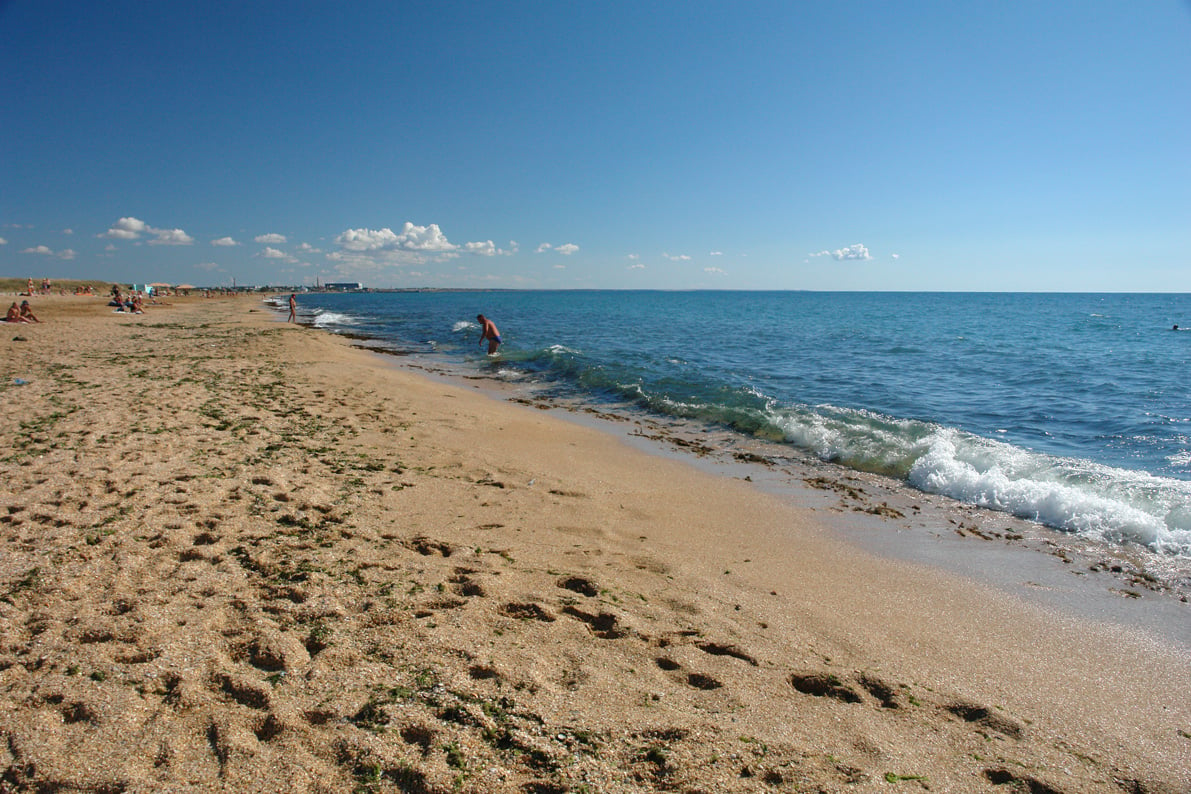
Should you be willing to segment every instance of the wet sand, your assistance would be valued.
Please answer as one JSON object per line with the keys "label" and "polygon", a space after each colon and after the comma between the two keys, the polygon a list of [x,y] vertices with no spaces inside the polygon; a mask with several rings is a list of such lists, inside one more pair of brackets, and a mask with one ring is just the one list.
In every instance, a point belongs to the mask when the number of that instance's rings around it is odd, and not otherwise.
{"label": "wet sand", "polygon": [[909,522],[910,510],[863,492],[843,473],[809,484],[802,505],[731,472],[708,471],[541,410],[398,369],[384,358],[312,329],[281,323],[255,297],[228,299],[177,298],[140,316],[114,315],[99,298],[39,300],[44,325],[5,327],[0,374],[6,454],[0,456],[0,693],[0,790],[155,791],[159,790],[488,792],[753,791],[941,791],[1184,792],[1191,783],[1191,661],[1172,638],[1086,617],[927,565],[873,553],[855,541],[873,522]]}

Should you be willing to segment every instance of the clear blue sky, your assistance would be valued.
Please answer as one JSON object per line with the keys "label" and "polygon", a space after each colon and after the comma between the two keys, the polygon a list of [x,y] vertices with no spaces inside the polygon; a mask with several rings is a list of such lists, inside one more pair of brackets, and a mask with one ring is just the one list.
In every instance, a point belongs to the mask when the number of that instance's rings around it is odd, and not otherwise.
{"label": "clear blue sky", "polygon": [[504,2],[171,2],[0,0],[0,275],[228,285],[361,281],[367,286],[1140,291],[1191,291],[1191,4],[1185,0],[1048,0],[1037,2]]}

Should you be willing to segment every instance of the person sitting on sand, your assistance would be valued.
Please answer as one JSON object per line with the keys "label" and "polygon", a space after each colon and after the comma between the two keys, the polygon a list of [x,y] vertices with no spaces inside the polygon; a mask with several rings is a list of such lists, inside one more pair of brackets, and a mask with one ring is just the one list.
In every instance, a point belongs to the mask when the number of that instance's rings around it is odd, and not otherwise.
{"label": "person sitting on sand", "polygon": [[14,301],[7,311],[5,322],[15,323],[28,322],[21,317],[21,312],[18,304]]}
{"label": "person sitting on sand", "polygon": [[494,355],[502,342],[500,334],[494,323],[483,315],[479,313],[477,320],[481,327],[481,336],[479,342],[481,345],[486,338],[489,342],[488,351],[488,355]]}
{"label": "person sitting on sand", "polygon": [[38,323],[42,322],[32,313],[30,303],[26,300],[21,303],[19,310],[21,321],[31,323]]}

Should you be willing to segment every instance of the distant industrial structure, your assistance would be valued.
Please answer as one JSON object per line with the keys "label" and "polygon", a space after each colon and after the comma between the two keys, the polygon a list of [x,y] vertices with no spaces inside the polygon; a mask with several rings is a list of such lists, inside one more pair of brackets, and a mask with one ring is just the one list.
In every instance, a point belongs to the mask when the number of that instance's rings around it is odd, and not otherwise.
{"label": "distant industrial structure", "polygon": [[362,283],[358,282],[330,282],[323,285],[323,289],[327,291],[356,291],[364,289]]}

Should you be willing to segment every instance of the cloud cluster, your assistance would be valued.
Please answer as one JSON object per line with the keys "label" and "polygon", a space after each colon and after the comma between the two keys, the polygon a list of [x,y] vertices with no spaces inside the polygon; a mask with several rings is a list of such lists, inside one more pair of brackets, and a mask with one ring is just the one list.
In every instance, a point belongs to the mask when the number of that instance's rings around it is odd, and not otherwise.
{"label": "cloud cluster", "polygon": [[190,245],[195,241],[181,229],[164,229],[152,227],[135,217],[122,217],[109,230],[96,236],[100,238],[126,240],[135,240],[146,234],[153,235],[154,239],[148,241],[150,245]]}
{"label": "cloud cluster", "polygon": [[24,249],[20,253],[50,256],[55,256],[64,260],[71,260],[75,258],[76,252],[69,248],[56,252],[44,245],[37,246]]}
{"label": "cloud cluster", "polygon": [[345,250],[357,252],[384,250],[398,250],[441,253],[457,251],[457,246],[448,240],[436,223],[425,226],[418,226],[406,221],[400,234],[387,227],[377,230],[364,228],[347,230],[338,235],[334,241]]}
{"label": "cloud cluster", "polygon": [[287,242],[286,236],[275,233],[270,233],[268,234],[259,235],[254,238],[254,242],[264,244],[283,244]]}
{"label": "cloud cluster", "polygon": [[810,255],[815,257],[828,255],[838,261],[851,260],[871,260],[872,257],[868,249],[863,244],[856,244],[843,248],[832,251],[824,250]]}
{"label": "cloud cluster", "polygon": [[537,253],[541,253],[552,250],[567,256],[574,254],[580,250],[578,245],[571,243],[555,246],[548,243],[541,243],[535,251]]}

